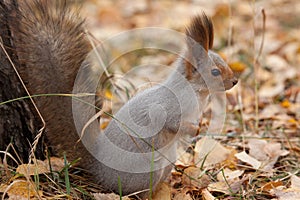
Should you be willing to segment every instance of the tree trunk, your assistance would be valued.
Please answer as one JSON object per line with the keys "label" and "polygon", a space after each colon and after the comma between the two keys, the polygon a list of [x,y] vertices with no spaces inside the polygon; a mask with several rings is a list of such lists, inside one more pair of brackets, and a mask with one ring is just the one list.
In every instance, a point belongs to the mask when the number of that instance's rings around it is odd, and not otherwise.
{"label": "tree trunk", "polygon": [[[28,96],[25,91],[18,76],[3,49],[0,47],[0,151],[5,151],[10,142],[16,150],[17,154],[21,159],[24,162],[28,161],[32,143],[36,134],[41,127],[41,120],[38,118],[30,99],[18,100],[3,104],[3,102],[21,97]],[[17,4],[15,0],[11,1],[0,0],[0,34],[1,38],[0,40],[12,61],[18,70],[20,66],[18,59],[15,53],[14,46],[10,29],[10,16],[17,14]],[[36,153],[37,158],[38,157],[42,156],[42,144],[40,140]],[[9,152],[16,156],[10,147]],[[12,165],[12,159],[7,161]],[[3,159],[3,152],[0,155]],[[17,27],[17,24],[13,25]]]}

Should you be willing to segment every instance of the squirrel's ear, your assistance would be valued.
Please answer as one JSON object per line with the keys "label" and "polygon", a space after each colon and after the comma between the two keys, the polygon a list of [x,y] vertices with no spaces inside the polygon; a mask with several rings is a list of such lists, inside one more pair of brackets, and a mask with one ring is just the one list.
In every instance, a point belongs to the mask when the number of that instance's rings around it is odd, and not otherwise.
{"label": "squirrel's ear", "polygon": [[212,48],[213,44],[214,34],[213,25],[211,21],[206,15],[203,11],[202,15],[198,15],[193,18],[192,17],[191,23],[186,29],[187,43],[189,48],[193,46],[192,44],[196,42],[199,44],[207,51]]}

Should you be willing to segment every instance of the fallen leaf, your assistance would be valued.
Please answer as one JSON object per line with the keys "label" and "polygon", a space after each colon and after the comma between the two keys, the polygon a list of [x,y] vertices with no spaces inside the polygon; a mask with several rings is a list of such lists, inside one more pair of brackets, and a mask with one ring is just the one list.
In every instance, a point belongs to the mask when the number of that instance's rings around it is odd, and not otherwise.
{"label": "fallen leaf", "polygon": [[225,182],[226,181],[221,181],[209,184],[208,186],[208,190],[212,192],[220,192],[226,194],[230,194],[235,193],[240,190],[241,186],[243,182],[242,180],[238,181],[235,181],[231,183]]}
{"label": "fallen leaf", "polygon": [[259,119],[275,119],[277,114],[280,113],[284,113],[284,110],[280,105],[276,104],[272,104],[268,105],[263,109],[259,115]]}
{"label": "fallen leaf", "polygon": [[268,192],[273,189],[279,186],[281,186],[284,184],[280,181],[272,181],[267,183],[261,187],[261,190],[265,192]]}
{"label": "fallen leaf", "polygon": [[277,196],[279,200],[295,200],[300,199],[300,192],[299,190],[289,189],[284,190],[274,189],[272,194],[276,195]]}
{"label": "fallen leaf", "polygon": [[201,194],[202,194],[204,200],[215,200],[216,199],[207,189],[203,189],[205,190],[202,190]]}
{"label": "fallen leaf", "polygon": [[268,142],[264,140],[255,139],[251,139],[248,141],[249,151],[249,155],[255,159],[256,159],[261,162],[260,166],[261,170],[271,172],[275,164],[280,156],[285,156],[289,154],[289,151],[285,150],[282,150],[281,144],[279,143],[272,142],[268,143]]}
{"label": "fallen leaf", "polygon": [[246,65],[244,63],[237,61],[235,62],[233,62],[229,63],[229,67],[235,72],[242,72],[246,69]]}
{"label": "fallen leaf", "polygon": [[[120,196],[116,194],[112,193],[108,194],[98,193],[94,193],[93,195],[95,199],[96,200],[120,200]],[[130,198],[126,197],[122,197],[122,200],[130,200]]]}
{"label": "fallen leaf", "polygon": [[103,120],[103,118],[100,123],[100,129],[103,130],[107,127],[110,122],[110,120],[106,119]]}
{"label": "fallen leaf", "polygon": [[184,185],[193,186],[193,187],[202,188],[206,187],[209,184],[210,180],[208,176],[201,170],[197,167],[189,167],[184,170],[184,173],[182,177],[182,181]]}
{"label": "fallen leaf", "polygon": [[36,164],[22,164],[17,167],[16,172],[20,174],[22,174],[27,177],[34,175],[50,172],[49,171],[47,166],[48,165],[43,162],[44,161],[36,160],[37,161]]}
{"label": "fallen leaf", "polygon": [[291,180],[291,188],[295,189],[300,190],[300,178],[298,176],[294,175],[292,175]]}
{"label": "fallen leaf", "polygon": [[284,91],[284,82],[282,81],[276,81],[270,80],[264,84],[259,90],[259,97],[262,98],[270,98],[274,97],[278,95]]}
{"label": "fallen leaf", "polygon": [[283,186],[279,186],[275,188],[270,190],[270,193],[277,196],[279,199],[280,200],[293,200],[300,199],[300,178],[294,175],[292,175],[291,178],[291,183],[290,188],[286,188]]}
{"label": "fallen leaf", "polygon": [[177,165],[188,166],[192,165],[193,164],[194,156],[190,153],[186,151],[186,148],[184,148],[180,146],[180,147],[177,148],[177,154],[179,157],[176,162],[175,164]]}
{"label": "fallen leaf", "polygon": [[204,137],[201,140],[197,141],[197,142],[195,146],[195,162],[196,166],[200,167],[203,166],[203,167],[212,166],[216,164],[220,164],[221,163],[227,159],[231,152],[232,151],[228,149],[212,138]]}
{"label": "fallen leaf", "polygon": [[259,169],[262,163],[256,159],[249,155],[244,151],[236,154],[234,155],[240,160],[250,165],[255,169]]}
{"label": "fallen leaf", "polygon": [[[65,166],[64,159],[56,157],[50,157],[50,162],[52,171],[61,171]],[[50,169],[49,165],[49,161],[47,160],[45,160],[44,163],[46,163],[48,168],[49,169]]]}
{"label": "fallen leaf", "polygon": [[245,172],[242,170],[231,170],[227,168],[226,167],[223,171],[222,173],[222,171],[218,173],[217,178],[220,181],[227,181],[227,182],[235,179],[239,179],[239,177]]}
{"label": "fallen leaf", "polygon": [[285,156],[289,154],[289,151],[285,150],[282,150],[281,144],[280,143],[276,143],[272,142],[274,143],[269,143],[265,145],[264,150],[270,158],[276,158],[280,156]]}
{"label": "fallen leaf", "polygon": [[186,192],[188,191],[184,192],[181,191],[181,192],[175,194],[174,198],[171,199],[174,200],[193,200],[193,199],[189,193]]}
{"label": "fallen leaf", "polygon": [[266,153],[264,152],[264,148],[267,143],[268,142],[264,140],[254,139],[250,139],[248,142],[249,151],[249,155],[260,161],[262,161],[268,159],[268,157]]}
{"label": "fallen leaf", "polygon": [[14,198],[18,197],[18,199],[28,199],[36,197],[41,197],[43,196],[43,192],[39,190],[37,191],[34,187],[32,183],[22,180],[15,180],[17,181],[13,181],[10,185],[1,185],[2,190],[3,189],[7,192],[8,196]]}
{"label": "fallen leaf", "polygon": [[157,188],[154,194],[152,199],[155,200],[171,200],[171,190],[169,186],[165,183],[160,183],[157,187]]}
{"label": "fallen leaf", "polygon": [[291,104],[286,98],[285,100],[281,102],[281,106],[285,108],[289,108],[291,105]]}

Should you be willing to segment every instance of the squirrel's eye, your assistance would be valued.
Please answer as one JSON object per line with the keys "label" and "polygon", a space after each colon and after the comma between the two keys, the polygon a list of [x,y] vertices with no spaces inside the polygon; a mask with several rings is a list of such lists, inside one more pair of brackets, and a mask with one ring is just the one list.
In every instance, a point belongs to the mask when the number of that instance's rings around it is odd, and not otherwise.
{"label": "squirrel's eye", "polygon": [[213,69],[212,68],[211,73],[213,76],[217,76],[221,75],[221,73],[219,69]]}

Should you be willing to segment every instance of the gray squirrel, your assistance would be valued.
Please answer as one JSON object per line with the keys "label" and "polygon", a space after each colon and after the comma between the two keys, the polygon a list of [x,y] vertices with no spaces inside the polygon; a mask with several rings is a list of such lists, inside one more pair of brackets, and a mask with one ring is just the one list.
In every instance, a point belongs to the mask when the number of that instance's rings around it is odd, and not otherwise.
{"label": "gray squirrel", "polygon": [[[205,14],[194,16],[186,30],[186,48],[176,62],[176,70],[161,84],[145,90],[139,93],[127,102],[115,115],[105,130],[101,132],[94,125],[86,131],[91,133],[84,136],[92,148],[89,148],[81,142],[77,143],[79,137],[73,119],[71,98],[59,96],[41,97],[36,99],[37,104],[46,122],[46,135],[48,144],[56,155],[61,156],[64,151],[70,161],[81,157],[79,165],[88,171],[93,175],[93,181],[99,184],[108,191],[119,192],[119,183],[121,183],[123,195],[144,191],[141,196],[146,196],[149,191],[155,191],[157,185],[169,175],[176,159],[176,147],[178,139],[185,134],[193,134],[194,121],[199,118],[211,92],[228,90],[238,83],[232,71],[220,56],[211,50],[213,44],[214,34],[212,22]],[[54,0],[27,0],[19,2],[19,9],[16,16],[12,17],[12,30],[18,58],[22,63],[20,73],[26,84],[31,94],[37,94],[72,93],[77,72],[92,48],[84,33],[84,22],[77,13],[71,10],[65,1]]]}

